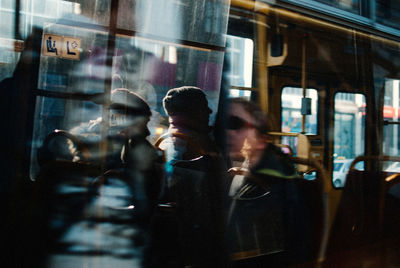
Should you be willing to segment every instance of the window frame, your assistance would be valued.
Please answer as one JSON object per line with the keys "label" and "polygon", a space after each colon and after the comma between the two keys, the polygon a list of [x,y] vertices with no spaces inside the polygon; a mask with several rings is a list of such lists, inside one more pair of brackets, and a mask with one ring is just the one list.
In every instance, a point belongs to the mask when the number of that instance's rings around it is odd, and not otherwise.
{"label": "window frame", "polygon": [[360,0],[361,6],[360,15],[355,14],[345,10],[312,0],[282,0],[280,5],[285,8],[301,12],[309,16],[316,17],[347,27],[354,28],[369,33],[380,36],[398,40],[400,39],[400,27],[398,29],[379,23],[376,18],[376,8],[375,1],[364,0]]}

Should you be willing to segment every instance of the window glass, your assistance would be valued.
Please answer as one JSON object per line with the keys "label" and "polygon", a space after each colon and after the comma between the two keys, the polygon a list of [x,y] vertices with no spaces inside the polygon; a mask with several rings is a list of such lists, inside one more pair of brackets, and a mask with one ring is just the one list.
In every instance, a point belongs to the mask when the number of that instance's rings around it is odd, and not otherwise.
{"label": "window glass", "polygon": [[230,89],[229,92],[229,96],[230,98],[234,98],[239,97],[244,98],[248,100],[250,100],[251,96],[251,91],[249,90]]}
{"label": "window glass", "polygon": [[397,0],[377,0],[376,3],[376,20],[380,23],[384,24],[384,25],[400,29],[400,8],[399,1]]}
{"label": "window glass", "polygon": [[[1,0],[0,3],[0,17],[1,15],[0,24],[0,81],[6,78],[11,76],[18,61],[20,55],[21,49],[17,49],[15,46],[14,32],[15,14],[14,5],[15,7],[15,1],[9,0]],[[18,41],[20,45],[23,42]]]}
{"label": "window glass", "polygon": [[186,86],[196,86],[202,89],[205,93],[207,97],[209,106],[213,112],[210,117],[210,124],[213,124],[218,106],[219,94],[222,76],[222,67],[224,52],[203,50],[198,48],[151,40],[138,37],[133,38],[120,36],[117,39],[117,54],[114,58],[113,70],[113,75],[121,78],[122,82],[122,86],[134,91],[146,99],[154,111],[158,113],[161,117],[165,118],[166,116],[162,106],[162,100],[168,90],[175,87]]}
{"label": "window glass", "polygon": [[383,142],[383,155],[398,156],[400,151],[400,140],[399,125],[395,124],[390,124],[392,122],[399,122],[399,114],[400,116],[399,107],[399,86],[400,80],[386,79],[385,84],[384,100],[383,115],[383,120],[389,123],[384,125]]}
{"label": "window glass", "polygon": [[1,7],[6,9],[10,9],[14,8],[15,2],[15,0],[2,0],[1,2],[0,0],[0,5]]}
{"label": "window glass", "polygon": [[383,170],[387,172],[391,172],[400,173],[400,162],[388,161],[383,161],[382,171]]}
{"label": "window glass", "polygon": [[12,1],[8,0],[9,1],[0,1],[0,12],[1,16],[0,23],[0,29],[1,27],[0,36],[2,38],[13,38],[14,34],[14,23],[15,17],[14,2],[16,1]]}
{"label": "window glass", "polygon": [[[303,94],[303,88],[288,87],[284,87],[282,91],[281,102],[282,100],[282,111],[281,120],[282,118],[281,128],[282,132],[297,133],[302,132],[302,117],[301,110]],[[306,89],[306,97],[311,99],[311,114],[306,116],[305,132],[308,134],[317,134],[317,112],[318,94],[316,89]]]}
{"label": "window glass", "polygon": [[200,1],[196,0],[183,1],[167,0],[151,0],[153,1],[142,0],[134,1],[123,0],[119,2],[118,28],[137,31],[139,35],[156,35],[162,37],[167,37],[168,39],[185,40],[220,46],[225,46],[225,34],[227,27],[229,5],[229,1],[223,0],[212,1],[204,0]]}
{"label": "window glass", "polygon": [[357,14],[360,14],[361,5],[361,1],[359,0],[336,0],[332,1],[326,0],[316,0],[319,2],[347,11]]}
{"label": "window glass", "polygon": [[357,155],[364,155],[365,145],[365,113],[366,103],[365,96],[361,94],[347,93],[337,93],[335,96],[334,129],[334,150],[333,165],[334,167],[332,180],[333,184],[336,188],[344,186],[347,174],[351,163]]}
{"label": "window glass", "polygon": [[104,91],[104,80],[108,71],[106,63],[107,33],[83,28],[65,26],[58,24],[49,24],[44,27],[43,33],[38,86],[41,89],[53,91],[91,93],[98,93]]}
{"label": "window glass", "polygon": [[[112,75],[112,88],[125,87],[134,91],[146,87],[140,91],[150,94],[143,97],[153,106],[154,110],[165,116],[161,102],[168,89],[186,85],[191,85],[199,87],[205,91],[209,100],[209,105],[213,112],[211,119],[213,123],[217,108],[222,72],[223,52],[206,50],[140,38],[132,38],[124,36],[117,36],[115,52],[112,67],[106,66],[106,58],[107,36],[105,32],[96,32],[57,25],[52,25],[47,28],[43,35],[44,36],[40,67],[39,88],[44,90],[80,93],[100,93],[104,91],[105,85],[105,79],[107,75]],[[48,52],[47,43],[51,37],[51,43],[58,37],[62,38],[64,48],[67,39],[79,41],[80,46],[79,57],[75,58],[68,58],[54,52]]]}
{"label": "window glass", "polygon": [[[37,149],[43,142],[46,136],[57,128],[68,130],[82,123],[86,123],[101,115],[101,107],[95,110],[99,113],[90,118],[86,116],[79,116],[79,106],[91,106],[92,101],[67,100],[68,96],[81,96],[85,99],[89,98],[88,94],[96,94],[105,92],[107,79],[111,79],[111,89],[120,88],[126,88],[138,94],[146,100],[153,112],[148,126],[151,133],[149,139],[151,143],[168,129],[168,121],[162,105],[162,101],[167,91],[171,88],[185,86],[196,86],[202,89],[208,98],[208,105],[212,111],[209,124],[213,126],[218,106],[224,56],[224,52],[190,44],[175,43],[170,40],[160,41],[158,36],[153,38],[138,36],[134,37],[120,34],[116,34],[114,53],[111,66],[107,65],[107,52],[108,32],[100,28],[96,29],[64,25],[60,23],[49,22],[44,25],[40,58],[40,65],[38,83],[38,89],[45,91],[39,95],[53,95],[59,98],[37,97],[37,102],[33,145],[32,154],[33,162],[31,174],[35,174],[35,157]],[[50,110],[58,114],[54,116],[45,116],[42,111]],[[73,105],[69,103],[80,103]]]}
{"label": "window glass", "polygon": [[43,27],[45,23],[54,22],[60,19],[64,19],[76,22],[104,25],[109,25],[110,6],[111,0],[84,0],[72,1],[50,0],[21,0],[20,27],[20,32],[23,37],[27,37],[31,32],[33,27]]}
{"label": "window glass", "polygon": [[235,86],[248,87],[252,87],[252,79],[253,55],[254,47],[253,40],[245,38],[227,35],[227,56],[229,60],[229,65],[230,69],[228,75],[229,80],[230,78],[230,84]]}
{"label": "window glass", "polygon": [[336,162],[335,161],[333,170],[336,171],[341,171],[339,170],[343,167],[343,163]]}
{"label": "window glass", "polygon": [[[105,80],[108,75],[112,76],[111,88],[126,88],[138,94],[146,100],[152,111],[152,116],[148,125],[150,132],[149,140],[153,142],[168,129],[168,121],[162,105],[162,100],[169,89],[186,85],[200,87],[205,93],[212,112],[210,116],[210,125],[213,125],[218,106],[220,85],[222,77],[222,64],[224,56],[223,52],[206,50],[197,48],[135,37],[117,36],[115,52],[112,67],[106,67],[106,51],[107,37],[105,32],[94,32],[80,28],[66,27],[54,24],[46,28],[44,34],[39,74],[39,89],[61,93],[80,93],[91,94],[105,92]],[[34,146],[40,146],[47,135],[56,128],[69,129],[81,123],[87,122],[101,116],[100,112],[89,116],[84,112],[80,115],[80,105],[90,106],[91,103],[69,105],[76,102],[63,99],[52,99],[40,97],[37,104],[34,135]],[[65,51],[55,53],[53,43],[55,39],[58,41],[62,40],[65,49],[66,40],[79,41],[81,49],[77,58],[69,58],[62,55]],[[45,120],[51,120],[48,115],[44,116],[42,111],[51,111],[56,114],[50,123]],[[46,47],[50,37],[52,37],[50,47]],[[32,149],[32,157],[35,157],[35,149]],[[73,57],[78,55],[69,55]],[[70,112],[71,116],[67,116]]]}
{"label": "window glass", "polygon": [[[31,153],[31,169],[30,173],[31,179],[35,179],[39,170],[38,149],[42,146],[45,139],[49,134],[56,130],[64,130],[69,131],[73,128],[84,125],[101,117],[102,107],[90,101],[84,101],[68,100],[59,98],[37,97],[35,115],[34,119],[35,123],[33,134],[33,139]],[[62,159],[70,155],[68,146],[64,146],[67,144],[64,139],[63,145],[64,144],[63,148],[57,147],[57,157]]]}

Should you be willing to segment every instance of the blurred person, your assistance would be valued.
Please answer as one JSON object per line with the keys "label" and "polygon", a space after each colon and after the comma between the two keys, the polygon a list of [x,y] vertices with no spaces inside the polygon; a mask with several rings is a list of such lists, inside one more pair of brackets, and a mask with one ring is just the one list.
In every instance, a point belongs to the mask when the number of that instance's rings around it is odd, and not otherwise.
{"label": "blurred person", "polygon": [[210,134],[209,117],[212,111],[208,106],[208,101],[204,92],[199,88],[191,86],[186,86],[171,89],[167,92],[163,100],[164,109],[168,116],[170,125],[167,133],[160,137],[156,144],[165,153],[166,161],[166,166],[165,170],[166,176],[163,200],[174,208],[174,216],[160,222],[161,228],[158,260],[166,267],[223,267],[226,263],[223,241],[223,220],[221,183],[223,179],[222,174],[225,169],[221,155]]}
{"label": "blurred person", "polygon": [[[298,176],[294,164],[287,155],[282,152],[280,148],[271,143],[268,134],[269,128],[268,119],[261,109],[255,104],[243,98],[232,98],[230,102],[227,123],[227,147],[232,163],[237,166],[228,170],[234,173],[229,194],[232,199],[229,210],[229,239],[232,252],[241,251],[257,250],[267,253],[280,252],[279,265],[286,265],[292,262],[296,263],[300,259],[305,258],[309,240],[309,229],[306,222],[308,212],[304,205],[298,183]],[[255,241],[251,239],[241,240],[240,236],[255,237]]]}
{"label": "blurred person", "polygon": [[[4,125],[7,130],[2,134],[3,147],[2,160],[4,171],[0,185],[2,191],[7,192],[7,197],[2,193],[2,200],[6,208],[5,216],[6,220],[2,225],[3,244],[7,246],[8,250],[4,252],[4,265],[10,267],[46,267],[41,263],[44,252],[39,244],[46,244],[47,235],[37,236],[35,227],[46,224],[39,221],[33,225],[29,225],[34,217],[36,211],[28,211],[27,206],[31,200],[31,187],[32,181],[29,180],[29,156],[26,157],[28,149],[35,146],[35,142],[31,140],[32,130],[24,131],[34,125],[32,110],[40,96],[31,92],[38,87],[38,69],[42,70],[44,65],[46,77],[48,60],[41,55],[41,46],[44,30],[34,27],[30,35],[24,44],[24,49],[12,76],[0,82],[0,88],[4,96],[1,106],[10,113],[5,119]],[[135,206],[136,210],[140,210],[147,222],[149,211],[157,192],[158,177],[154,176],[155,170],[155,160],[159,158],[156,150],[144,139],[150,134],[146,125],[151,115],[150,107],[138,97],[134,97],[118,89],[112,96],[110,131],[105,138],[101,135],[103,123],[100,118],[81,125],[71,131],[90,147],[91,156],[89,160],[95,162],[106,155],[110,160],[107,164],[109,168],[121,168],[126,170],[129,177],[133,182],[136,201]],[[61,60],[62,64],[61,68],[53,68],[56,64],[50,65],[49,70],[57,74],[66,74],[68,90],[83,85],[84,92],[91,93],[92,86],[84,83],[83,79],[95,83],[101,79],[94,79],[86,72],[81,70],[88,65],[86,55],[76,62]],[[68,19],[77,22],[75,26],[79,27],[79,22],[94,23],[84,16],[68,14]],[[103,138],[109,139],[109,149],[105,152],[100,150],[98,144]],[[108,16],[102,16],[108,7],[98,10],[83,8],[99,15],[100,20],[104,19],[108,21]],[[139,106],[120,105],[117,100],[125,98],[133,100]],[[84,160],[76,148],[71,148],[74,152],[72,161],[79,161]],[[117,78],[113,80],[113,87],[122,87],[121,79]],[[39,128],[47,127],[54,129],[48,122]],[[60,152],[57,147],[54,157],[60,156]],[[68,123],[67,112],[62,119]],[[45,210],[39,210],[43,215],[50,212]],[[50,24],[51,33],[57,33],[57,29],[52,29]],[[100,244],[105,245],[104,241],[97,240]],[[52,183],[57,183],[57,173],[55,179]],[[49,62],[56,63],[52,57]],[[87,262],[89,257],[81,258]],[[103,62],[101,67],[108,68]],[[94,42],[102,39],[96,37]],[[96,72],[101,76],[104,72]],[[60,178],[64,171],[60,170]],[[42,91],[49,88],[42,87]],[[24,244],[18,243],[23,240]],[[79,37],[90,37],[83,35]],[[155,184],[156,188],[150,185]],[[13,264],[8,265],[8,261]]]}
{"label": "blurred person", "polygon": [[157,94],[153,86],[149,83],[143,80],[138,80],[131,83],[131,87],[135,93],[142,97],[149,104],[152,114],[149,121],[148,125],[149,131],[150,129],[150,134],[148,138],[150,142],[154,143],[160,135],[156,130],[161,127],[160,123],[163,119],[161,115],[157,110]]}
{"label": "blurred person", "polygon": [[[104,126],[102,117],[82,123],[78,126],[70,130],[71,134],[77,135],[88,147],[93,161],[100,161],[103,156],[108,158],[108,165],[110,168],[117,167],[121,163],[121,153],[126,142],[134,138],[141,139],[148,136],[150,132],[147,127],[147,124],[151,115],[151,111],[149,105],[141,97],[125,88],[118,88],[111,91],[110,112],[110,118],[107,136],[102,138],[102,131]],[[109,144],[106,152],[102,152],[99,144],[103,138],[107,138]],[[104,102],[102,94],[97,96],[93,101],[99,104]],[[82,160],[79,155],[80,152],[74,151],[75,155],[74,161]]]}
{"label": "blurred person", "polygon": [[179,160],[187,160],[196,158],[205,154],[218,155],[218,149],[214,142],[209,136],[211,129],[209,125],[209,117],[212,111],[208,106],[208,102],[206,96],[200,88],[189,86],[170,89],[163,100],[163,106],[165,111],[169,118],[169,127],[168,131],[163,137],[159,147],[166,152],[166,158],[167,162],[171,162]]}
{"label": "blurred person", "polygon": [[[80,140],[88,150],[90,154],[90,159],[82,159],[81,154],[74,145],[70,144],[71,152],[73,153],[75,162],[86,161],[97,165],[106,159],[105,168],[106,172],[95,180],[91,185],[98,191],[97,198],[93,199],[86,207],[86,215],[99,218],[110,224],[108,229],[103,229],[101,223],[93,223],[87,228],[84,221],[77,222],[72,229],[76,231],[88,230],[95,233],[100,238],[100,242],[95,239],[89,243],[82,240],[72,241],[77,244],[84,243],[88,248],[92,247],[117,256],[122,252],[127,255],[126,259],[127,263],[135,259],[139,259],[140,267],[148,267],[150,263],[153,239],[150,231],[151,223],[159,198],[163,176],[163,157],[146,138],[150,133],[147,125],[151,115],[150,107],[143,98],[125,88],[112,89],[109,107],[110,111],[108,131],[104,137],[102,117],[74,127],[70,132]],[[106,104],[102,94],[94,102]],[[101,146],[102,141],[108,145],[106,150]],[[113,244],[115,248],[109,250],[109,244]],[[112,236],[108,231],[112,229]],[[108,239],[102,242],[101,238]]]}
{"label": "blurred person", "polygon": [[[150,119],[151,113],[149,105],[138,95],[124,88],[118,88],[111,91],[110,118],[108,132],[105,137],[102,137],[102,131],[103,125],[102,118],[98,118],[82,124],[77,127],[73,128],[70,132],[78,137],[89,151],[90,155],[89,162],[100,163],[104,158],[106,161],[106,169],[120,170],[129,178],[134,196],[136,214],[148,224],[153,210],[158,201],[162,182],[162,170],[163,156],[148,142],[147,138],[150,133],[147,125]],[[81,161],[81,152],[71,143],[70,148],[74,156],[73,161]],[[107,148],[106,151],[99,145],[106,139]],[[103,100],[95,100],[98,102]]]}

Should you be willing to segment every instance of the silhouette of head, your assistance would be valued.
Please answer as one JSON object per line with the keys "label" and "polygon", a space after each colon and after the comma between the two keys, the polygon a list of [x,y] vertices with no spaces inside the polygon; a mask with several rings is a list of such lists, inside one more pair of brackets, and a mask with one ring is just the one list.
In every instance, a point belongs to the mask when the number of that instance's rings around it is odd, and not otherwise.
{"label": "silhouette of head", "polygon": [[150,116],[151,114],[150,108],[146,101],[141,97],[137,94],[125,88],[118,88],[111,91],[111,102],[110,109],[134,116],[144,115],[145,116]]}
{"label": "silhouette of head", "polygon": [[149,106],[144,99],[143,99],[138,95],[124,88],[114,89],[111,93],[111,101],[110,108],[111,120],[110,125],[115,128],[122,129],[130,130],[131,134],[142,135],[146,136],[149,135],[149,131],[147,127],[147,123],[151,115],[151,111]]}
{"label": "silhouette of head", "polygon": [[208,106],[208,102],[205,93],[199,88],[191,86],[183,86],[185,87],[174,88],[169,90],[163,100],[163,106],[165,111],[170,118],[179,118],[179,121],[192,126],[190,127],[194,127],[203,129],[208,128],[208,124],[209,116],[212,111]]}

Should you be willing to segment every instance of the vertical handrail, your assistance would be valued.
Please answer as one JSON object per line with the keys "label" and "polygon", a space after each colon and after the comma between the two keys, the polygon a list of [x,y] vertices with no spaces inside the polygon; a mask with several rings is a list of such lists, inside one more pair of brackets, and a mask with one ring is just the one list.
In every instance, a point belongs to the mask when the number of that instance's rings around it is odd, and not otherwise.
{"label": "vertical handrail", "polygon": [[260,99],[259,97],[260,102],[260,106],[262,110],[266,113],[268,113],[269,109],[268,105],[269,101],[268,88],[269,81],[268,62],[268,51],[266,51],[267,36],[266,35],[266,19],[264,15],[257,14],[257,20],[265,23],[257,23],[257,50],[259,54],[257,55],[259,63],[258,64],[258,70],[259,74],[258,77],[259,79],[258,84]]}
{"label": "vertical handrail", "polygon": [[[306,96],[306,74],[307,76],[306,69],[306,39],[307,35],[305,33],[302,40],[302,75],[301,79],[302,89],[302,95],[304,99]],[[305,134],[306,115],[304,114],[302,114],[302,129],[301,133]]]}

